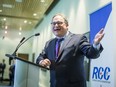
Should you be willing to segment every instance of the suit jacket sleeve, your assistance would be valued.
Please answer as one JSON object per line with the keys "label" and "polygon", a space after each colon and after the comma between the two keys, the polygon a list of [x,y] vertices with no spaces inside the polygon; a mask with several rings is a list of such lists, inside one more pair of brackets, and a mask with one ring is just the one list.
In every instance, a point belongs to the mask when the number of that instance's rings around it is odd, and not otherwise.
{"label": "suit jacket sleeve", "polygon": [[53,38],[51,39],[48,41],[47,41],[43,50],[39,55],[36,60],[36,62],[38,65],[40,61],[46,58],[48,58],[47,53],[48,55],[48,47],[51,42],[52,41],[56,39]]}
{"label": "suit jacket sleeve", "polygon": [[98,58],[99,57],[101,52],[102,52],[103,48],[101,44],[100,45],[100,49],[99,50],[93,47],[93,45],[89,43],[86,37],[84,36],[83,36],[80,41],[79,45],[79,49],[80,49],[83,54],[84,52],[84,55],[88,58]]}
{"label": "suit jacket sleeve", "polygon": [[46,58],[47,58],[46,53],[46,48],[49,42],[46,42],[46,44],[43,50],[39,55],[36,60],[36,62],[38,65],[40,61]]}

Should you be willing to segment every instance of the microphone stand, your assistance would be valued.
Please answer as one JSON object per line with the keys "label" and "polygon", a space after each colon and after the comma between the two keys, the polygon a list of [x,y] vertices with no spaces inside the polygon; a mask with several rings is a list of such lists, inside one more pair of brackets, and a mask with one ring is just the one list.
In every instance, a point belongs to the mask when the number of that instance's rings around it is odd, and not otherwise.
{"label": "microphone stand", "polygon": [[29,37],[18,46],[18,48],[28,40],[32,37],[35,36],[39,36],[41,34],[38,33],[36,34],[35,34]]}
{"label": "microphone stand", "polygon": [[15,50],[12,55],[15,56],[16,56],[16,53],[22,42],[24,41],[25,37],[23,37],[17,46]]}
{"label": "microphone stand", "polygon": [[17,46],[15,50],[12,55],[8,54],[5,54],[5,56],[9,57],[9,64],[12,62],[10,61],[16,57],[16,53],[21,45],[23,44],[32,37],[35,36],[39,36],[40,34],[41,33],[36,33],[38,34],[35,34],[29,37],[25,40],[24,41],[25,37],[23,37],[19,44]]}

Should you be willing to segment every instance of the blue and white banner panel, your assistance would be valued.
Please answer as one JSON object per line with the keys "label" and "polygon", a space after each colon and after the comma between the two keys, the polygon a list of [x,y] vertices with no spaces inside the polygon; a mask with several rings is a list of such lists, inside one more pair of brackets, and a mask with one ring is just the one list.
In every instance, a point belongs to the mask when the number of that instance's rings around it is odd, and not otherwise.
{"label": "blue and white banner panel", "polygon": [[91,87],[114,87],[114,66],[113,62],[114,58],[114,50],[113,45],[114,47],[113,40],[114,42],[113,38],[112,23],[112,3],[109,3],[109,4],[90,14],[90,41],[92,44],[95,34],[102,28],[104,28],[104,31],[105,35],[102,41],[101,40],[101,44],[102,44],[104,49],[99,58],[91,60],[90,70],[90,75]]}

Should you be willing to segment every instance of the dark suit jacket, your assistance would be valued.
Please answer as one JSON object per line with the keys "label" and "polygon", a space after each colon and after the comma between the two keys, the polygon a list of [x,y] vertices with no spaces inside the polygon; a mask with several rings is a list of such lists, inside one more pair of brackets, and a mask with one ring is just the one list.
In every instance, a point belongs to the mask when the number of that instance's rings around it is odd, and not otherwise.
{"label": "dark suit jacket", "polygon": [[36,63],[40,64],[39,63],[39,61],[45,58],[49,58],[52,63],[50,67],[51,71],[50,70],[50,74],[51,80],[50,78],[51,86],[52,87],[86,87],[86,81],[84,67],[83,63],[84,61],[84,56],[86,56],[88,58],[98,58],[100,55],[100,53],[103,49],[101,45],[100,46],[100,50],[98,50],[94,48],[93,47],[87,40],[88,39],[84,36],[79,34],[75,34],[69,33],[69,34],[65,39],[60,51],[59,56],[57,60],[55,60],[55,46],[56,40],[55,38],[47,42],[45,47],[43,51],[39,56],[37,59]]}

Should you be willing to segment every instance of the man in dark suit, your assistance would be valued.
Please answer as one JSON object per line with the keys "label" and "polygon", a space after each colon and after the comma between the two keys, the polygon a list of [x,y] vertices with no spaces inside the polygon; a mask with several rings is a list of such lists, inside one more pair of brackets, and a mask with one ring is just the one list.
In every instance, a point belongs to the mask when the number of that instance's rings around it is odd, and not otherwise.
{"label": "man in dark suit", "polygon": [[2,75],[1,79],[3,79],[1,81],[5,80],[4,79],[4,72],[6,67],[5,60],[4,58],[2,61]]}
{"label": "man in dark suit", "polygon": [[[68,22],[66,18],[61,14],[55,14],[57,15],[53,16],[51,24],[52,26],[52,31],[56,37],[52,39],[47,42],[43,51],[38,57],[36,61],[36,63],[40,65],[45,67],[49,66],[50,68],[50,87],[86,87],[86,80],[84,68],[83,61],[84,63],[84,56],[86,56],[88,58],[98,58],[103,49],[102,45],[100,43],[104,35],[103,30],[102,28],[96,35],[93,41],[93,42],[92,46],[88,41],[86,37],[80,34],[74,34],[68,31]],[[60,44],[60,48],[58,54],[56,54],[56,46],[58,39],[61,39],[62,37],[63,39]]]}

